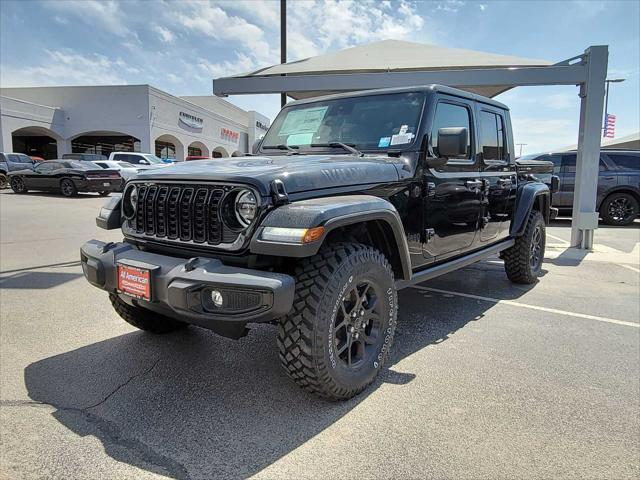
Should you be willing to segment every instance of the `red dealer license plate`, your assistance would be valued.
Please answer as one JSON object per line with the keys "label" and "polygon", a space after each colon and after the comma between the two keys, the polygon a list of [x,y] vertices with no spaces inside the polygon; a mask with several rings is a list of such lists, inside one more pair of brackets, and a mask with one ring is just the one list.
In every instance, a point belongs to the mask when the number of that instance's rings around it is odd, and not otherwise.
{"label": "red dealer license plate", "polygon": [[151,291],[150,272],[149,270],[122,264],[118,264],[118,290],[123,293],[138,299],[151,300]]}

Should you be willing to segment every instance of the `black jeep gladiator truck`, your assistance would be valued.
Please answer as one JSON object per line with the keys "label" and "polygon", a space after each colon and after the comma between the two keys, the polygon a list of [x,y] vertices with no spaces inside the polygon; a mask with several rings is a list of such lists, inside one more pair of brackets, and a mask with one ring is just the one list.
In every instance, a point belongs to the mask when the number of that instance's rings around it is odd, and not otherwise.
{"label": "black jeep gladiator truck", "polygon": [[283,108],[252,156],[231,159],[180,163],[161,169],[144,171],[126,184],[122,198],[112,198],[95,220],[102,229],[121,229],[125,239],[118,244],[92,240],[81,246],[81,263],[88,282],[108,292],[111,303],[121,317],[135,327],[155,333],[168,333],[191,323],[228,337],[239,338],[247,333],[247,324],[261,322],[277,323],[277,342],[284,371],[301,387],[329,399],[347,399],[361,392],[373,381],[389,354],[397,322],[398,290],[501,253],[508,278],[515,283],[533,284],[540,272],[545,248],[545,227],[550,215],[550,187],[529,174],[518,175],[508,107],[491,99],[439,85],[376,90],[334,95],[289,103]]}

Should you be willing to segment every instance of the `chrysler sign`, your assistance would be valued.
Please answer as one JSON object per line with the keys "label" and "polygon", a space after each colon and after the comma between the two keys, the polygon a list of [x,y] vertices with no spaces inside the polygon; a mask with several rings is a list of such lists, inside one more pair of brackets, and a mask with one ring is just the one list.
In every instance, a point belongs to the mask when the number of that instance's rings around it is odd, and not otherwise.
{"label": "chrysler sign", "polygon": [[197,129],[201,129],[203,126],[203,119],[182,111],[178,113],[180,122],[186,125],[191,128]]}

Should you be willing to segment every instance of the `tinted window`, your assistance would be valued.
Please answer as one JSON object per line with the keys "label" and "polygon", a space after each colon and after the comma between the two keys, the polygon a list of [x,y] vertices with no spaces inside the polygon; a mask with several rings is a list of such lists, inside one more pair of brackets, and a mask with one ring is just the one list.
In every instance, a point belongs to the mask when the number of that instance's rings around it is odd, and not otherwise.
{"label": "tinted window", "polygon": [[[564,173],[576,173],[576,156],[575,152],[574,154],[566,154],[562,156],[562,165],[564,169]],[[606,165],[601,158],[599,161],[599,171],[603,171],[607,170]]]}
{"label": "tinted window", "polygon": [[79,159],[81,158],[81,154],[63,154],[62,158],[65,159]]}
{"label": "tinted window", "polygon": [[106,163],[100,162],[95,162],[95,164],[104,169],[110,168],[109,167]]}
{"label": "tinted window", "polygon": [[31,158],[26,155],[18,154],[9,154],[8,157],[11,162],[16,163],[25,163],[29,164],[33,163],[31,159]]}
{"label": "tinted window", "polygon": [[36,166],[34,170],[41,173],[46,173],[51,172],[54,168],[58,168],[54,166],[58,164],[54,162],[45,162],[47,163],[42,163],[37,166]]}
{"label": "tinted window", "polygon": [[455,127],[462,127],[467,129],[467,146],[466,155],[457,158],[464,158],[469,159],[471,154],[470,133],[470,112],[468,108],[458,105],[440,102],[437,106],[431,133],[431,143],[435,154],[439,155],[437,148],[437,143],[438,131],[440,128]]}
{"label": "tinted window", "polygon": [[501,160],[505,159],[504,142],[504,123],[501,115],[485,111],[480,111],[480,142],[484,160]]}
{"label": "tinted window", "polygon": [[618,169],[627,170],[640,170],[640,155],[632,153],[607,153],[608,157],[615,163]]}

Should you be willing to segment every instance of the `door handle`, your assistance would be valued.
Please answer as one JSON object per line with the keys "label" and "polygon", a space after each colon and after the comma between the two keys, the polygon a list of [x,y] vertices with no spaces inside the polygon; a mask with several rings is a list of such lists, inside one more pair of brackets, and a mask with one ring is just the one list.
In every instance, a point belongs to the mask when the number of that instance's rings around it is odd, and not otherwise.
{"label": "door handle", "polygon": [[478,190],[483,186],[483,182],[480,180],[470,180],[465,182],[466,187],[473,190]]}

